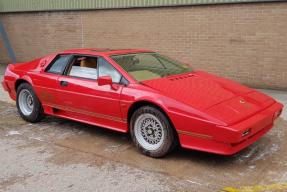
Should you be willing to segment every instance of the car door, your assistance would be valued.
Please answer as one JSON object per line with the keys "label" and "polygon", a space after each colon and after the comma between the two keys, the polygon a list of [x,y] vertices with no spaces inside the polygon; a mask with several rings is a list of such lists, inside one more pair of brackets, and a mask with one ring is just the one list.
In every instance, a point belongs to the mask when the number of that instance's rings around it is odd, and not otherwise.
{"label": "car door", "polygon": [[31,72],[30,76],[33,78],[33,83],[34,83],[33,87],[42,104],[45,108],[45,106],[51,107],[49,106],[59,103],[58,88],[58,78],[63,74],[65,69],[69,63],[72,58],[72,55],[68,54],[62,54],[60,55],[54,55],[53,58],[47,58],[46,57],[44,61],[41,62],[50,62],[47,67],[39,72]]}
{"label": "car door", "polygon": [[[66,72],[66,74],[58,78],[58,86],[61,103],[57,107],[73,118],[98,125],[107,127],[121,131],[126,131],[126,120],[122,118],[120,107],[120,97],[123,86],[120,82],[122,75],[109,63],[103,57],[95,57],[79,55],[75,55]],[[113,80],[113,85],[105,85],[99,86],[98,81],[97,82],[98,76],[107,76],[107,75],[111,76]]]}

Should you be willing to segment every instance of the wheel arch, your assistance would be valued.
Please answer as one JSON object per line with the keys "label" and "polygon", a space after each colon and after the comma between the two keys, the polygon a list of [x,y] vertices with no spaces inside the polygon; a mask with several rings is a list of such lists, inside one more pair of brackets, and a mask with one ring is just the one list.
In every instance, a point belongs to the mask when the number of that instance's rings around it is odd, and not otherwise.
{"label": "wheel arch", "polygon": [[128,112],[128,118],[127,120],[129,125],[130,123],[130,121],[132,116],[135,111],[141,107],[146,106],[151,106],[157,109],[163,113],[165,115],[169,122],[175,132],[175,133],[178,138],[178,135],[175,127],[172,121],[168,115],[168,114],[164,108],[160,105],[148,100],[140,100],[135,102],[129,107]]}
{"label": "wheel arch", "polygon": [[31,77],[26,74],[25,74],[21,76],[15,81],[14,88],[15,88],[15,92],[17,92],[17,88],[18,88],[20,84],[24,83],[28,83],[29,84],[33,87],[33,83]]}
{"label": "wheel arch", "polygon": [[16,80],[15,83],[15,87],[14,85],[15,91],[16,93],[17,91],[17,90],[20,85],[20,84],[25,83],[27,83],[31,85],[31,83],[25,79],[20,78]]}

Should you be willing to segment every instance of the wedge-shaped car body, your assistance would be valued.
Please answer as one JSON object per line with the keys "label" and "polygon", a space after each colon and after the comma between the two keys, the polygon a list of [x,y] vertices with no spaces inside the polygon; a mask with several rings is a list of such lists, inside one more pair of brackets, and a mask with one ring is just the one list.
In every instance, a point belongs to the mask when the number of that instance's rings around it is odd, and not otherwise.
{"label": "wedge-shaped car body", "polygon": [[29,62],[8,65],[2,84],[4,88],[16,102],[19,113],[26,120],[30,122],[37,122],[46,114],[70,119],[122,132],[130,132],[132,139],[140,151],[147,155],[154,157],[161,157],[167,154],[179,144],[186,148],[226,155],[231,155],[250,145],[272,128],[275,120],[281,114],[283,106],[271,97],[230,80],[201,71],[192,70],[189,66],[154,52],[146,50],[79,49],[66,51],[51,55]]}

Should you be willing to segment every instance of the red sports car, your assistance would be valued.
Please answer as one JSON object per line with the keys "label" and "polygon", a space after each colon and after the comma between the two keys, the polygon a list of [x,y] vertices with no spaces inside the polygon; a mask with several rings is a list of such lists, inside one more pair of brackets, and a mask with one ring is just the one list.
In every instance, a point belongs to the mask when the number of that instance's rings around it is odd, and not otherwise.
{"label": "red sports car", "polygon": [[41,120],[44,114],[56,116],[74,120],[122,132],[130,132],[132,140],[141,152],[151,157],[162,157],[171,151],[178,144],[186,148],[226,155],[231,155],[250,145],[271,129],[275,120],[281,113],[283,105],[266,95],[230,80],[201,71],[196,71],[184,64],[152,51],[128,49],[122,50],[98,49],[78,49],[65,51],[28,62],[8,65],[2,84],[4,88],[16,102],[18,110],[22,118],[30,122],[36,122]]}

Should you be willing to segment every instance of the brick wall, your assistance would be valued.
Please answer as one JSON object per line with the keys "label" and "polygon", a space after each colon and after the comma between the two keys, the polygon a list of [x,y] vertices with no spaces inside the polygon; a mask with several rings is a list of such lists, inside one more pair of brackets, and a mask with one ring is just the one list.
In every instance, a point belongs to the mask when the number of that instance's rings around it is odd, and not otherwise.
{"label": "brick wall", "polygon": [[[155,50],[191,64],[194,68],[203,70],[233,79],[253,87],[280,89],[287,89],[287,2],[281,3],[258,3],[223,5],[193,6],[184,7],[162,8],[128,9],[84,11],[54,12],[26,13],[13,13],[1,15],[3,22],[17,57],[18,61],[27,61],[50,53],[59,50],[82,47],[117,48],[142,48]],[[7,62],[7,58],[0,44],[0,62]]]}
{"label": "brick wall", "polygon": [[0,35],[0,65],[1,63],[5,63],[9,62],[9,61],[8,53],[4,46],[3,40],[2,39]]}

